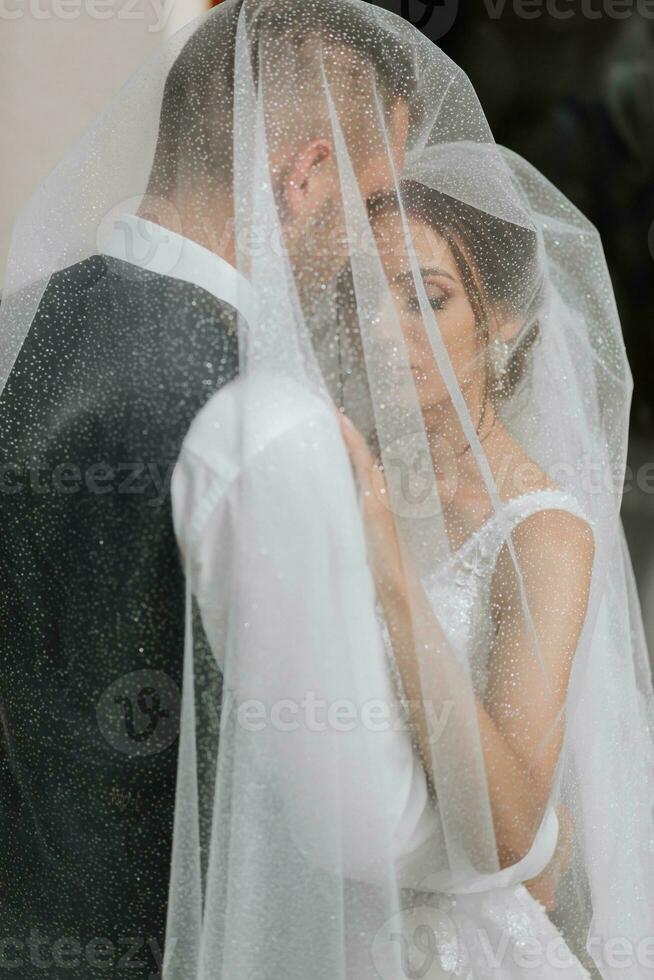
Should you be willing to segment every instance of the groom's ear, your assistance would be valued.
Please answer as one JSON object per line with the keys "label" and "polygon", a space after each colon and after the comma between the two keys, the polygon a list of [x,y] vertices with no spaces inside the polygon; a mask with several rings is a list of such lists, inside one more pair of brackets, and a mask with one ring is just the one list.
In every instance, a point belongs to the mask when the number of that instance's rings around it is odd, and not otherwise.
{"label": "groom's ear", "polygon": [[334,153],[331,141],[320,137],[305,145],[293,158],[286,174],[285,191],[287,213],[293,219],[309,218],[321,208],[324,202],[332,193],[333,169],[332,165]]}

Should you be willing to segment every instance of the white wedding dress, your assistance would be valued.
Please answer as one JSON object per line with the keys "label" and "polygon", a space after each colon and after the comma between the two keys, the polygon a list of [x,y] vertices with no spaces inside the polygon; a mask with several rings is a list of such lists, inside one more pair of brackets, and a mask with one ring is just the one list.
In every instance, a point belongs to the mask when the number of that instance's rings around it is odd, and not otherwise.
{"label": "white wedding dress", "polygon": [[[403,857],[398,866],[400,879],[407,888],[406,910],[401,922],[389,923],[389,929],[404,946],[405,974],[428,980],[455,976],[467,980],[515,980],[527,976],[536,980],[587,978],[591,976],[570,950],[541,903],[521,883],[535,876],[546,866],[557,842],[558,820],[551,808],[546,814],[530,852],[519,863],[492,876],[497,886],[454,896],[428,887],[429,852],[435,838],[427,838],[420,847]],[[483,693],[493,629],[488,593],[494,565],[505,537],[496,513],[478,528],[423,585],[456,654],[468,661],[476,690]],[[566,510],[589,520],[573,495],[558,489],[542,489],[506,501],[501,511],[511,529],[531,514],[550,508]],[[384,632],[389,665],[399,693],[403,689],[387,631]]]}

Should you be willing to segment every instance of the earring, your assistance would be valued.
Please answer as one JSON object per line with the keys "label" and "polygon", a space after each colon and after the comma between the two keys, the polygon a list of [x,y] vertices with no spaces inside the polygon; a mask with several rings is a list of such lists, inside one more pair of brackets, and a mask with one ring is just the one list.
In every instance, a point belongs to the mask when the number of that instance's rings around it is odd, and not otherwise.
{"label": "earring", "polygon": [[509,344],[499,335],[494,338],[489,347],[489,354],[494,373],[497,377],[501,377],[507,369],[509,357]]}

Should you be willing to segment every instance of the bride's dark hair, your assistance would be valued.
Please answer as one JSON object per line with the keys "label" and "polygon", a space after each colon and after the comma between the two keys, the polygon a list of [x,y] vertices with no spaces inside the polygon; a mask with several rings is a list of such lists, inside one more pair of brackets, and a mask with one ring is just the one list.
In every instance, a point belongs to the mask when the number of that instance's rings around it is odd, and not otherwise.
{"label": "bride's dark hair", "polygon": [[[525,318],[503,372],[498,373],[487,356],[484,395],[477,431],[481,430],[489,398],[495,407],[513,395],[525,375],[530,351],[539,338],[540,328],[537,316],[543,289],[542,274],[538,266],[536,233],[530,229],[499,218],[416,181],[404,180],[400,186],[402,204],[408,216],[426,224],[445,240],[451,251],[475,317],[479,346],[487,350],[490,338],[490,324],[493,319]],[[399,211],[398,197],[394,192],[384,192],[369,198],[368,212],[372,224],[386,214]]]}

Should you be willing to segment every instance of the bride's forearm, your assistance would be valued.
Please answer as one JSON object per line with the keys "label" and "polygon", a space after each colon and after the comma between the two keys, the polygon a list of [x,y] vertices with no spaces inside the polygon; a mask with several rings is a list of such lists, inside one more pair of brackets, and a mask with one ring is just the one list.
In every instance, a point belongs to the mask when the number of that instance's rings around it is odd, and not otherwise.
{"label": "bride's forearm", "polygon": [[[379,593],[407,701],[419,751],[428,779],[436,786],[432,752],[433,741],[440,736],[438,731],[433,731],[430,723],[445,717],[445,724],[457,724],[456,714],[457,704],[464,709],[474,699],[492,814],[502,866],[514,863],[528,852],[547,802],[547,791],[529,774],[523,761],[515,754],[482,702],[470,689],[469,680],[451,648],[420,584],[414,581],[409,589],[404,583],[389,585]],[[464,721],[459,745],[464,745],[469,734]],[[478,742],[469,747],[475,753]],[[417,649],[422,650],[418,664]]]}
{"label": "bride's forearm", "polygon": [[410,718],[415,736],[417,748],[428,779],[433,784],[434,775],[431,748],[433,733],[430,729],[426,705],[425,692],[421,681],[420,670],[416,656],[413,620],[406,595],[400,590],[389,588],[380,596],[396,662],[401,676],[403,691],[409,706]]}

